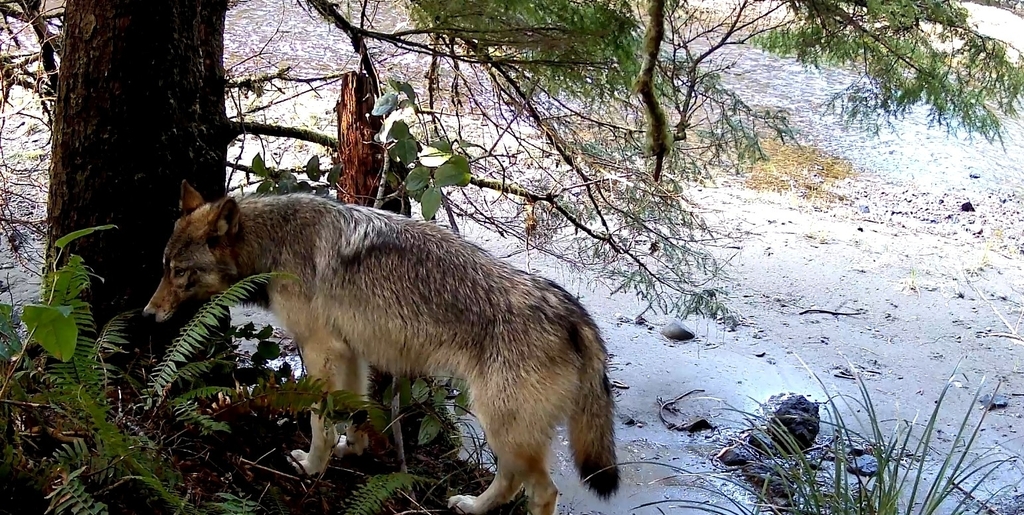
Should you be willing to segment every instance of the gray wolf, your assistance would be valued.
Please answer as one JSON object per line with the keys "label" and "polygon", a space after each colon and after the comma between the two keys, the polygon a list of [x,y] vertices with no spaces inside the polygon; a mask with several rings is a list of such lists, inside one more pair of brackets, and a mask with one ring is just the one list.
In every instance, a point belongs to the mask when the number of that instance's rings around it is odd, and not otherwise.
{"label": "gray wolf", "polygon": [[[576,298],[555,283],[512,267],[440,226],[371,208],[344,204],[306,194],[228,197],[208,202],[186,182],[181,183],[180,214],[164,251],[162,281],[143,312],[162,323],[185,301],[203,301],[241,279],[257,273],[285,272],[299,278],[268,283],[265,303],[295,339],[308,375],[324,379],[331,391],[342,389],[366,396],[368,365],[397,375],[444,374],[463,378],[469,386],[471,407],[497,460],[496,478],[480,496],[454,495],[447,503],[456,513],[483,514],[508,501],[524,486],[531,515],[555,515],[558,492],[548,472],[549,447],[558,425],[566,421],[575,464],[584,483],[603,500],[617,492],[619,482],[613,426],[614,402],[607,374],[607,351],[594,320]],[[312,439],[309,451],[291,451],[299,473],[320,474],[332,455],[362,454],[369,438],[350,426],[342,437],[312,414]]]}

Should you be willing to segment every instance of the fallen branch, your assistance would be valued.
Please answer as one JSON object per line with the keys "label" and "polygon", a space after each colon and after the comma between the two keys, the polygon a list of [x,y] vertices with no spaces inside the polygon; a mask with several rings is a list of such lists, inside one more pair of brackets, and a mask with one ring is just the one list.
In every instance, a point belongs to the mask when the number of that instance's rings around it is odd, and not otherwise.
{"label": "fallen branch", "polygon": [[838,316],[856,316],[861,315],[866,313],[864,312],[841,312],[829,310],[821,309],[807,309],[798,313],[799,315],[812,314],[818,313],[819,314],[828,314]]}
{"label": "fallen branch", "polygon": [[256,463],[245,459],[240,457],[235,457],[239,462],[248,466],[273,474],[299,482],[302,482],[302,479],[296,476],[285,473]]}
{"label": "fallen branch", "polygon": [[660,405],[659,410],[659,418],[666,427],[671,430],[676,430],[680,428],[678,424],[668,421],[664,414],[665,409],[673,405],[684,398],[696,393],[702,393],[706,390],[700,389],[695,389],[678,396],[671,400],[663,403],[659,397],[658,400]]}
{"label": "fallen branch", "polygon": [[235,137],[242,135],[260,135],[265,136],[290,138],[315,143],[330,149],[333,151],[338,147],[338,140],[331,136],[311,130],[294,127],[282,126],[270,124],[251,122],[230,122],[230,132]]}

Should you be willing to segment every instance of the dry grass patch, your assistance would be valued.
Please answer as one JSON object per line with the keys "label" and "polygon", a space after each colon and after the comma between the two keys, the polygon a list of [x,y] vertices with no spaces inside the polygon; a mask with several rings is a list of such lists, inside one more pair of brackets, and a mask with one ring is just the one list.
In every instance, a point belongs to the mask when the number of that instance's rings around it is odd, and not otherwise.
{"label": "dry grass patch", "polygon": [[760,144],[768,159],[753,166],[746,179],[746,186],[758,191],[766,191],[778,193],[792,193],[800,198],[813,203],[828,204],[843,201],[844,197],[831,191],[837,182],[857,175],[847,160],[828,155],[815,147],[788,145],[767,139]]}

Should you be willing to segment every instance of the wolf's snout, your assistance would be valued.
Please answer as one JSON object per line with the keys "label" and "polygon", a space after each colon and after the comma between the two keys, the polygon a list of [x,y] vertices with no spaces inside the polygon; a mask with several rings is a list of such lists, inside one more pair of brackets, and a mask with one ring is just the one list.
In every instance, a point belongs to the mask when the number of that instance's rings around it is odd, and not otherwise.
{"label": "wolf's snout", "polygon": [[167,317],[166,311],[158,309],[151,304],[153,303],[148,303],[142,312],[143,319],[148,321],[155,322],[159,323],[164,321]]}

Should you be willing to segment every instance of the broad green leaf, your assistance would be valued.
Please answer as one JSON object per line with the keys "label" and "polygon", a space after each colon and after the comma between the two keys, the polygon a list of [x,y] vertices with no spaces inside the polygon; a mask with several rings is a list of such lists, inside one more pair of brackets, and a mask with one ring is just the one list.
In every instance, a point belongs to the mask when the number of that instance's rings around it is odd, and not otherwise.
{"label": "broad green leaf", "polygon": [[411,139],[403,139],[396,142],[394,146],[389,149],[389,154],[392,159],[398,161],[407,166],[415,162],[416,156],[416,142]]}
{"label": "broad green leaf", "polygon": [[427,168],[422,166],[418,166],[409,173],[406,179],[406,189],[409,191],[419,191],[428,186],[430,175],[430,170]]}
{"label": "broad green leaf", "polygon": [[397,175],[389,170],[387,173],[386,179],[389,185],[393,188],[397,188],[401,183],[401,181]]}
{"label": "broad green leaf", "polygon": [[393,124],[388,134],[390,138],[399,141],[412,139],[410,129],[406,122],[402,120],[396,120]]}
{"label": "broad green leaf", "polygon": [[[259,339],[266,339],[272,336],[273,334],[274,327],[268,324],[263,327],[258,333],[254,336]],[[251,321],[248,325],[252,325]]]}
{"label": "broad green leaf", "polygon": [[436,409],[440,409],[445,406],[448,394],[447,388],[438,388],[435,392],[433,396],[432,402]]}
{"label": "broad green leaf", "polygon": [[68,361],[73,354],[77,343],[78,329],[71,315],[72,310],[71,306],[50,306],[34,304],[23,307],[22,321],[35,340],[49,353],[62,361]]}
{"label": "broad green leaf", "polygon": [[421,446],[429,443],[435,439],[440,433],[442,429],[442,426],[440,422],[434,415],[428,414],[422,419],[418,435],[418,442]]}
{"label": "broad green leaf", "polygon": [[411,388],[412,400],[418,403],[423,402],[429,396],[430,390],[429,386],[423,378],[419,378],[412,384]]}
{"label": "broad green leaf", "polygon": [[342,163],[338,163],[333,165],[328,175],[327,179],[327,183],[333,186],[337,184],[339,180],[342,169]]}
{"label": "broad green leaf", "polygon": [[405,94],[409,101],[414,104],[416,101],[416,94],[413,88],[409,83],[402,81],[397,82],[397,89]]}
{"label": "broad green leaf", "polygon": [[391,112],[398,104],[398,97],[397,93],[389,92],[378,98],[375,104],[371,114],[375,116],[384,116]]}
{"label": "broad green leaf", "polygon": [[433,168],[440,166],[449,160],[453,155],[433,147],[427,146],[419,154],[421,165]]}
{"label": "broad green leaf", "polygon": [[430,220],[434,217],[441,205],[441,193],[439,189],[435,187],[429,187],[423,194],[420,201],[421,205],[422,213],[424,220]]}
{"label": "broad green leaf", "polygon": [[261,357],[267,360],[272,360],[278,358],[280,355],[280,347],[276,342],[264,340],[258,343],[256,354]]}
{"label": "broad green leaf", "polygon": [[409,378],[404,377],[398,380],[399,390],[399,402],[400,406],[406,406],[410,404],[411,398],[411,383]]}
{"label": "broad green leaf", "polygon": [[319,159],[318,155],[313,155],[308,161],[305,168],[306,174],[310,180],[315,181],[319,181],[321,176],[321,172],[319,166]]}
{"label": "broad green leaf", "polygon": [[260,154],[256,154],[252,160],[251,167],[256,175],[262,178],[267,178],[268,174],[266,166],[264,160]]}
{"label": "broad green leaf", "polygon": [[435,140],[430,142],[429,146],[441,151],[445,153],[452,153],[452,143],[445,138],[439,138]]}
{"label": "broad green leaf", "polygon": [[274,183],[270,180],[266,180],[261,182],[257,189],[257,193],[267,193],[272,191],[274,187]]}
{"label": "broad green leaf", "polygon": [[0,304],[0,359],[8,360],[22,350],[22,344],[20,338],[13,323],[13,306],[9,304]]}
{"label": "broad green leaf", "polygon": [[461,155],[454,155],[448,162],[437,168],[434,174],[435,184],[438,188],[451,185],[458,185],[461,187],[468,185],[471,179],[469,163],[466,157]]}
{"label": "broad green leaf", "polygon": [[63,249],[67,244],[77,239],[98,231],[116,228],[116,225],[110,224],[87,228],[74,231],[60,238],[55,242],[55,246],[59,249]]}

